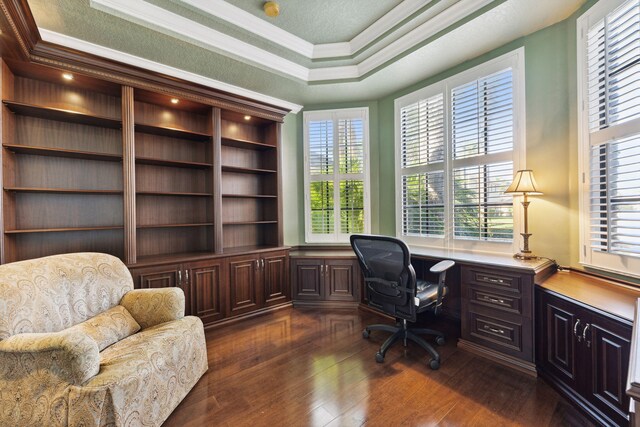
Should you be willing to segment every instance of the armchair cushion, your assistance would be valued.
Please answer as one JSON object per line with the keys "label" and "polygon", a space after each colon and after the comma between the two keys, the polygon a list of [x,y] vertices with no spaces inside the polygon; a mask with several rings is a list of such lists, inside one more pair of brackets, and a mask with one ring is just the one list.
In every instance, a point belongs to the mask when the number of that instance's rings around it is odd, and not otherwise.
{"label": "armchair cushion", "polygon": [[185,307],[185,297],[183,291],[179,288],[161,288],[159,289],[139,289],[130,291],[126,293],[120,302],[121,305],[127,309],[143,329],[166,322],[180,319],[184,317]]}
{"label": "armchair cushion", "polygon": [[86,334],[96,342],[100,351],[113,344],[136,333],[140,330],[140,326],[127,310],[123,306],[118,305],[86,321],[76,325],[68,329],[71,333],[77,333]]}
{"label": "armchair cushion", "polygon": [[38,374],[38,371],[48,371],[59,379],[75,385],[80,385],[99,373],[100,355],[96,342],[86,334],[70,332],[67,330],[56,333],[27,333],[15,335],[4,340],[0,341],[0,378],[7,381],[16,380]]}

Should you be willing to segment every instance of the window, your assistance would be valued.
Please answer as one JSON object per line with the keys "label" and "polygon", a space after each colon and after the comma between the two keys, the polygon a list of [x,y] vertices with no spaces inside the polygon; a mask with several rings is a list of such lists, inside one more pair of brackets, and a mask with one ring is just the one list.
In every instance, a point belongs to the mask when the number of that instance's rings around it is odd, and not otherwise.
{"label": "window", "polygon": [[580,118],[580,177],[582,189],[581,194],[581,262],[585,265],[630,275],[640,276],[640,0],[602,0],[578,20],[579,103],[582,107]]}
{"label": "window", "polygon": [[307,242],[348,242],[349,235],[355,233],[369,233],[370,223],[368,165],[368,108],[304,112],[304,156],[305,178],[305,233]]}
{"label": "window", "polygon": [[397,234],[410,243],[429,246],[476,249],[509,252],[514,250],[514,218],[513,197],[503,193],[512,181],[515,170],[525,166],[520,157],[524,152],[522,133],[524,129],[523,97],[524,51],[521,49],[396,100],[396,146],[398,199]]}

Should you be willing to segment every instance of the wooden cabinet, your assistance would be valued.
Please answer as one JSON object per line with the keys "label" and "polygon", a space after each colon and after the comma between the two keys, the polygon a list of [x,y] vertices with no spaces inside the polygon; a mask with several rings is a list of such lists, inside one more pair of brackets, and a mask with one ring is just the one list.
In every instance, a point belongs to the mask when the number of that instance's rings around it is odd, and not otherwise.
{"label": "wooden cabinet", "polygon": [[631,332],[632,327],[630,323],[548,291],[536,289],[538,321],[538,345],[536,358],[539,372],[571,400],[600,423],[607,425],[628,425],[629,421],[628,410],[630,401],[626,395],[626,380],[629,363]]}
{"label": "wooden cabinet", "polygon": [[169,264],[150,266],[131,269],[135,288],[146,288],[179,287],[185,292],[185,314],[199,316],[206,326],[228,318],[254,312],[258,310],[287,303],[291,298],[288,273],[289,269],[288,250],[277,250],[230,257],[221,256],[195,261],[187,260],[179,264]]}
{"label": "wooden cabinet", "polygon": [[486,355],[510,361],[517,368],[535,375],[533,336],[533,286],[534,274],[495,268],[491,268],[462,265],[461,270],[461,346],[478,350]]}
{"label": "wooden cabinet", "polygon": [[229,258],[229,315],[233,316],[284,303],[290,300],[288,273],[288,251],[274,251],[264,253],[233,257]]}
{"label": "wooden cabinet", "polygon": [[227,286],[225,286],[225,280],[227,276],[227,265],[226,260],[222,259],[209,260],[189,263],[185,267],[186,278],[190,285],[191,295],[191,313],[196,316],[200,317],[205,325],[207,325],[224,318],[227,310],[226,298]]}
{"label": "wooden cabinet", "polygon": [[358,303],[360,299],[360,287],[361,277],[359,265],[355,258],[291,258],[291,275],[294,295],[293,299],[300,305],[313,305],[313,302]]}

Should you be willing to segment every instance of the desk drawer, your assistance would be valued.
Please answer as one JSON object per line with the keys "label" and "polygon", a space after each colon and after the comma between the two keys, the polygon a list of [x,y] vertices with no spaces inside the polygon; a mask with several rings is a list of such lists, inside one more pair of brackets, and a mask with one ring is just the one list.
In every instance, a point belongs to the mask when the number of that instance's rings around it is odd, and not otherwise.
{"label": "desk drawer", "polygon": [[462,283],[467,284],[474,284],[483,286],[499,292],[525,294],[531,293],[531,287],[530,280],[520,274],[472,267],[462,267]]}
{"label": "desk drawer", "polygon": [[523,314],[523,307],[521,298],[513,295],[505,296],[491,290],[487,290],[481,287],[471,285],[468,289],[468,299],[471,304],[477,304],[482,306],[520,315]]}
{"label": "desk drawer", "polygon": [[515,315],[509,315],[493,309],[477,308],[463,314],[463,326],[462,337],[470,341],[495,350],[502,353],[511,355],[527,361],[533,361],[532,332],[532,324],[531,319]]}

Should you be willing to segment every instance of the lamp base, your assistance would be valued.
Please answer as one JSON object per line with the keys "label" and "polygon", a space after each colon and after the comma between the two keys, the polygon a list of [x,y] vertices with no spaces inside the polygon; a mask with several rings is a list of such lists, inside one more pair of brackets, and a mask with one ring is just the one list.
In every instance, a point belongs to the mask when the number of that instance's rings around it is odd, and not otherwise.
{"label": "lamp base", "polygon": [[539,259],[539,257],[534,255],[529,251],[530,252],[521,252],[513,255],[513,258],[523,260],[535,260]]}

